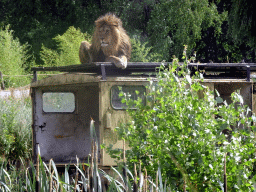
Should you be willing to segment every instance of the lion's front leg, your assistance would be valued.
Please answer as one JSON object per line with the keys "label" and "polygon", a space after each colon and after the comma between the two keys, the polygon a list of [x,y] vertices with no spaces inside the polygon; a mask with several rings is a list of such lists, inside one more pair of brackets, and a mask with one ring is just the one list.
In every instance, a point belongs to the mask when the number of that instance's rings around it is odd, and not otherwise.
{"label": "lion's front leg", "polygon": [[116,67],[124,69],[127,67],[127,60],[126,56],[123,55],[119,57],[113,56],[108,56],[110,57],[106,58],[106,62],[110,62],[114,63]]}
{"label": "lion's front leg", "polygon": [[89,50],[90,50],[91,44],[86,41],[85,41],[81,42],[81,43],[79,51],[79,56],[81,64],[90,63],[92,62],[92,57]]}

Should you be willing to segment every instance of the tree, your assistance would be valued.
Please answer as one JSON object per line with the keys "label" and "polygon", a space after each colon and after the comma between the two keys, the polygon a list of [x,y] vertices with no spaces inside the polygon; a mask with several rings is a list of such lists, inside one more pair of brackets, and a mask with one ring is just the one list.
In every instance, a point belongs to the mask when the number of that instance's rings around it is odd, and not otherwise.
{"label": "tree", "polygon": [[52,39],[57,43],[57,50],[48,48],[43,45],[40,54],[44,66],[61,66],[72,65],[80,63],[78,55],[79,49],[81,42],[85,39],[90,40],[90,36],[85,33],[84,35],[80,30],[73,27],[71,27],[62,35],[58,35]]}
{"label": "tree", "polygon": [[218,13],[215,3],[210,3],[206,0],[200,1],[202,0],[186,0],[182,1],[175,0],[173,1],[161,0],[159,4],[156,4],[152,12],[148,26],[148,32],[150,36],[151,43],[155,45],[155,49],[161,53],[165,53],[166,57],[165,59],[170,60],[173,54],[180,58],[182,56],[183,46],[184,44],[188,45],[188,53],[191,54],[195,48],[197,42],[201,40],[202,35],[202,31],[210,27],[213,27],[215,31],[215,35],[221,34],[221,25],[227,17],[227,12]]}
{"label": "tree", "polygon": [[232,0],[232,8],[229,14],[229,26],[230,24],[229,32],[234,40],[235,42],[240,43],[244,42],[244,41],[249,45],[255,48],[256,44],[256,25],[255,21],[256,15],[255,11],[254,11],[256,7],[256,3],[255,1],[237,0]]}
{"label": "tree", "polygon": [[256,45],[256,22],[255,24],[256,15],[255,11],[254,11],[256,7],[256,2],[254,1],[238,0],[232,0],[232,5],[229,13],[228,22],[229,26],[228,31],[228,37],[231,39],[235,46],[239,47],[239,52],[237,52],[241,55],[241,59],[244,59],[246,63],[247,62],[255,62],[256,54],[256,49],[255,51]]}

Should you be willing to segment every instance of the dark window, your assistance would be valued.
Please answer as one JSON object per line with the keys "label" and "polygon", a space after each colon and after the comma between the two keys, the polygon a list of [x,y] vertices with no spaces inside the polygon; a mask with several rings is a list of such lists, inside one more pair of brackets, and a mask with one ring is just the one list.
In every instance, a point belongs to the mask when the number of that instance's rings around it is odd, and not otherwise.
{"label": "dark window", "polygon": [[[111,104],[114,109],[127,109],[128,106],[124,103],[121,102],[122,98],[119,95],[120,92],[122,92],[127,95],[133,100],[138,100],[136,99],[141,98],[142,100],[142,102],[145,106],[146,102],[145,96],[146,88],[143,86],[113,86],[111,89]],[[136,93],[137,91],[138,93],[138,94]]]}

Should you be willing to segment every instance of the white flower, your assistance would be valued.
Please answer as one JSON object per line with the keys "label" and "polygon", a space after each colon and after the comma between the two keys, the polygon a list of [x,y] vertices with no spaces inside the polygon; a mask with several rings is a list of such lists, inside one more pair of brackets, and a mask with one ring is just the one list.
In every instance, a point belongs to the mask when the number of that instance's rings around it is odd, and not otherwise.
{"label": "white flower", "polygon": [[226,141],[223,142],[224,145],[228,145],[230,143]]}
{"label": "white flower", "polygon": [[210,130],[208,129],[205,130],[206,133],[210,133]]}

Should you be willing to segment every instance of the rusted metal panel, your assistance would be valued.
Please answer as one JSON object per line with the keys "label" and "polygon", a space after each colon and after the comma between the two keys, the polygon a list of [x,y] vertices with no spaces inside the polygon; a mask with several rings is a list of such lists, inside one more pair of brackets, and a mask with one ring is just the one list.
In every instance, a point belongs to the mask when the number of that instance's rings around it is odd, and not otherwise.
{"label": "rusted metal panel", "polygon": [[64,74],[61,74],[53,76],[31,83],[31,87],[47,86],[60,85],[79,84],[94,82],[99,82],[101,78],[100,76],[96,75],[81,73],[68,73]]}
{"label": "rusted metal panel", "polygon": [[36,92],[34,88],[32,88],[30,89],[32,104],[32,153],[33,161],[36,162],[36,134],[35,129],[36,117],[35,119],[36,115],[36,99],[35,92]]}
{"label": "rusted metal panel", "polygon": [[[134,86],[141,85],[146,86],[150,82],[146,81],[135,81],[137,82],[129,81],[125,81],[119,80],[121,81],[102,81],[100,84],[100,117],[101,121],[100,130],[100,139],[101,143],[103,143],[107,146],[111,145],[112,143],[114,149],[115,148],[123,149],[123,141],[118,140],[118,135],[116,131],[114,131],[115,128],[120,126],[121,122],[122,123],[128,122],[130,118],[126,110],[124,109],[119,109],[117,110],[112,107],[111,102],[111,89],[112,87],[117,85],[122,86]],[[101,160],[100,164],[103,166],[111,166],[116,165],[115,161],[110,156],[105,150],[106,149],[102,149],[101,152]],[[109,122],[108,121],[109,116],[111,116],[111,123]],[[128,144],[126,142],[126,149],[128,148]],[[111,124],[111,128],[109,125]]]}
{"label": "rusted metal panel", "polygon": [[[90,131],[89,127],[91,118],[94,118],[97,136],[99,140],[99,144],[113,144],[115,148],[123,148],[123,141],[118,141],[118,136],[114,129],[120,125],[120,123],[129,121],[130,118],[126,110],[114,109],[111,104],[111,87],[118,85],[122,86],[147,85],[149,82],[148,77],[130,76],[107,76],[103,81],[100,75],[96,75],[81,73],[69,73],[67,74],[57,75],[31,83],[32,91],[33,115],[33,145],[34,157],[37,152],[36,144],[39,143],[42,159],[47,163],[52,157],[57,164],[63,164],[74,161],[77,155],[82,161],[86,159],[91,149]],[[255,111],[254,96],[252,93],[252,82],[247,82],[246,79],[204,79],[203,85],[207,86],[212,92],[216,88],[223,99],[230,103],[230,94],[239,88],[246,104]],[[47,113],[43,112],[42,103],[42,96],[44,92],[72,92],[75,96],[76,105],[74,113]],[[106,153],[105,149],[99,149],[100,166],[111,166],[116,164],[112,158]],[[204,92],[199,92],[201,98]],[[151,79],[156,80],[156,78]]]}
{"label": "rusted metal panel", "polygon": [[[90,121],[92,117],[95,121],[96,133],[99,133],[99,101],[98,103],[99,94],[98,85],[90,86],[68,86],[62,85],[64,86],[38,87],[35,91],[35,98],[36,106],[34,114],[34,129],[36,137],[34,144],[38,143],[40,147],[41,158],[47,163],[52,158],[58,165],[58,163],[62,164],[76,161],[76,156],[82,160],[87,160],[87,158],[91,148],[90,129]],[[43,112],[42,103],[42,96],[44,92],[72,92],[75,94],[76,108],[74,113],[47,113]]]}

